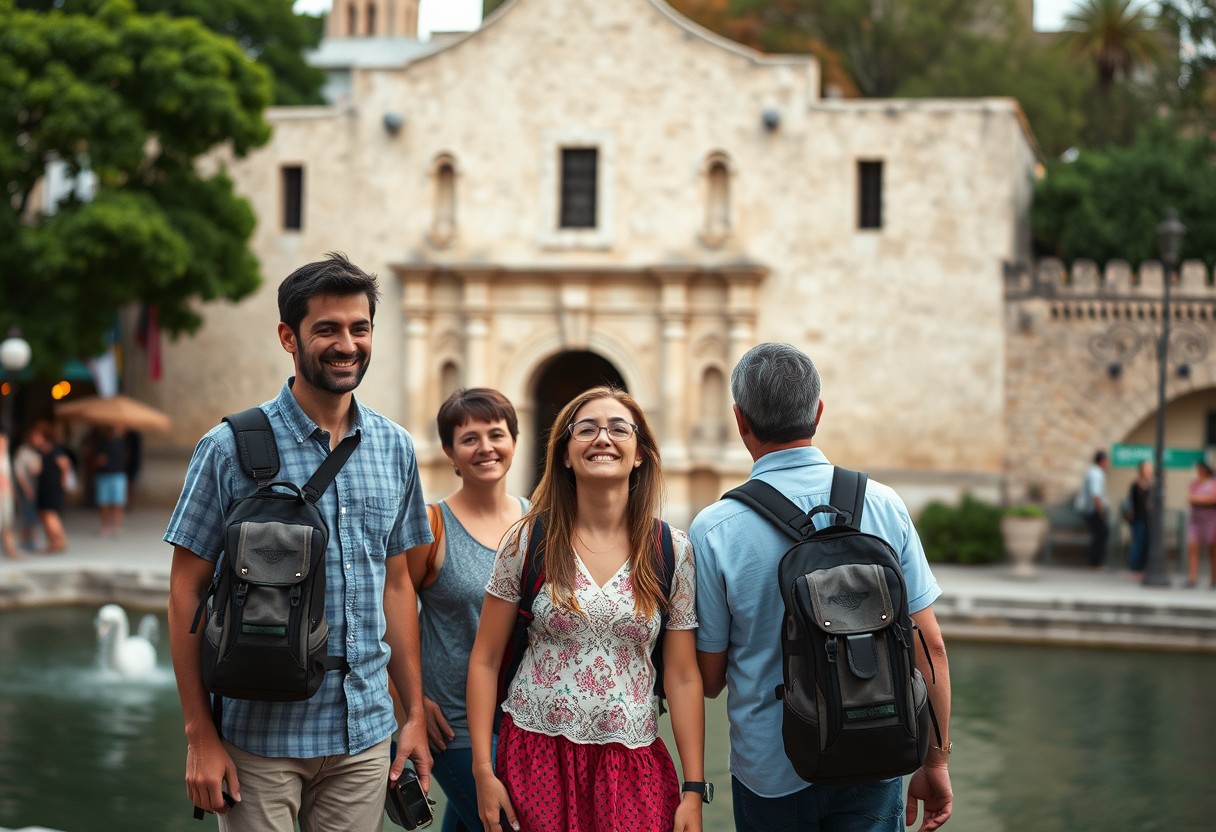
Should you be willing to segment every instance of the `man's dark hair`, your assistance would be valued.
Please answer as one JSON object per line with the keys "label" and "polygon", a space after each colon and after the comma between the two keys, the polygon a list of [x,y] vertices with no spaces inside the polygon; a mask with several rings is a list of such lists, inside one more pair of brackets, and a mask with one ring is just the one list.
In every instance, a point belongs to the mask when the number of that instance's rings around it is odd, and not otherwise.
{"label": "man's dark hair", "polygon": [[1103,450],[1099,450],[1094,453],[1093,459],[1093,463],[1099,465],[1107,459],[1107,453]]}
{"label": "man's dark hair", "polygon": [[732,397],[746,419],[757,439],[767,443],[782,443],[812,438],[815,433],[821,386],[820,376],[809,356],[789,344],[779,343],[764,343],[750,349],[734,368],[731,378]]}
{"label": "man's dark hair", "polygon": [[376,277],[365,272],[353,264],[344,254],[337,252],[328,252],[325,260],[310,263],[297,269],[281,282],[278,291],[278,302],[281,321],[289,326],[298,337],[300,324],[307,313],[310,299],[319,295],[347,296],[362,293],[368,297],[370,319],[374,321],[376,307],[380,294]]}

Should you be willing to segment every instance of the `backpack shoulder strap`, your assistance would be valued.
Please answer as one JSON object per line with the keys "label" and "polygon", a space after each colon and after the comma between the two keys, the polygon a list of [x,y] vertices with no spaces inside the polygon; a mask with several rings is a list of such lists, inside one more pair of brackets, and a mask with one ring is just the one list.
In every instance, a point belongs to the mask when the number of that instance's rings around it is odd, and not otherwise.
{"label": "backpack shoulder strap", "polygon": [[834,468],[831,494],[829,500],[832,507],[838,510],[836,524],[849,526],[859,530],[864,504],[868,474],[838,467]]}
{"label": "backpack shoulder strap", "polygon": [[442,509],[438,502],[426,505],[429,527],[433,537],[433,541],[429,548],[426,560],[426,569],[424,574],[431,574],[440,546],[443,542],[444,528],[444,521]]}
{"label": "backpack shoulder strap", "polygon": [[533,618],[532,606],[544,581],[540,552],[544,536],[543,522],[535,517],[528,532],[529,540],[522,567],[520,589],[520,599],[511,633],[505,646],[499,669],[496,698],[497,704],[493,727],[497,731],[503,715],[501,706],[506,697],[508,688],[517,673],[529,643],[528,631]]}
{"label": "backpack shoulder strap", "polygon": [[753,478],[724,494],[722,498],[737,500],[752,508],[775,525],[794,540],[801,540],[813,533],[815,529],[812,518],[818,509],[808,513],[767,482]]}
{"label": "backpack shoulder strap", "polygon": [[671,528],[666,522],[655,519],[655,532],[657,539],[657,548],[660,558],[658,577],[664,601],[660,609],[660,632],[651,654],[651,659],[654,670],[653,690],[659,701],[658,707],[660,716],[667,711],[665,701],[663,642],[670,615],[670,607],[669,603],[672,584],[674,579],[675,561],[674,547]]}
{"label": "backpack shoulder strap", "polygon": [[660,585],[665,597],[670,594],[675,568],[675,557],[671,526],[664,521],[656,519],[655,524],[655,531],[658,538],[658,547],[661,558],[661,567],[659,574]]}
{"label": "backpack shoulder strap", "polygon": [[539,517],[534,520],[528,533],[529,537],[527,550],[524,561],[520,587],[521,595],[519,611],[531,621],[533,603],[539,592],[544,580],[542,549],[545,531],[542,522]]}
{"label": "backpack shoulder strap", "polygon": [[280,465],[276,442],[268,419],[262,408],[256,406],[224,417],[223,421],[227,423],[234,433],[238,457],[242,469],[257,485],[259,489],[269,485],[279,473]]}
{"label": "backpack shoulder strap", "polygon": [[308,501],[315,504],[337,475],[361,442],[361,431],[357,431],[343,439],[328,455],[301,490]]}

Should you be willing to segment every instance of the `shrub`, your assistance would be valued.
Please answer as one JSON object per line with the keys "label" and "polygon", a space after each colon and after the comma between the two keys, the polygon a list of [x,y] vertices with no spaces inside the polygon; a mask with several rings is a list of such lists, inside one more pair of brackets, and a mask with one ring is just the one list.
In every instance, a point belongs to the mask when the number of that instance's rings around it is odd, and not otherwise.
{"label": "shrub", "polygon": [[917,525],[928,559],[933,562],[951,562],[963,564],[981,564],[998,562],[1004,556],[1000,528],[1001,510],[996,506],[965,493],[959,505],[950,506],[940,501],[933,501],[926,505],[920,514]]}
{"label": "shrub", "polygon": [[1046,517],[1046,509],[1041,505],[1034,503],[1015,504],[1006,509],[1004,513],[1006,516],[1019,517]]}

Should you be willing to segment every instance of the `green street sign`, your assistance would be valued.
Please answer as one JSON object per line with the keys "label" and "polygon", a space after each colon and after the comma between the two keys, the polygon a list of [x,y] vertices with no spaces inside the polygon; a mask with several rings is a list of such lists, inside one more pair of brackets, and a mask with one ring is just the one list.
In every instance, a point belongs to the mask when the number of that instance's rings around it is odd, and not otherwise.
{"label": "green street sign", "polygon": [[[1154,458],[1154,447],[1150,445],[1116,444],[1112,446],[1111,459],[1113,467],[1136,467],[1142,461],[1152,462]],[[1183,469],[1192,467],[1206,457],[1203,449],[1163,448],[1163,450],[1163,464],[1165,468]]]}

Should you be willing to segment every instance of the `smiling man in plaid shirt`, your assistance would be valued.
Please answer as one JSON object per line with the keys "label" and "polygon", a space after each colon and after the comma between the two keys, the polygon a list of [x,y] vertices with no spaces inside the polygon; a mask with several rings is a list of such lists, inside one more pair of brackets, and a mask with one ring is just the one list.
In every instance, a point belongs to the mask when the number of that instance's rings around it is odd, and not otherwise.
{"label": "smiling man in plaid shirt", "polygon": [[[241,831],[294,830],[296,821],[309,830],[379,830],[382,824],[385,789],[411,757],[426,788],[431,764],[422,706],[416,598],[401,552],[431,541],[412,442],[406,430],[355,400],[353,393],[367,369],[372,347],[372,322],[379,293],[376,280],[339,255],[299,268],[279,286],[279,342],[293,358],[295,370],[277,397],[261,406],[271,423],[281,460],[280,478],[303,484],[344,437],[360,431],[361,445],[317,503],[331,531],[325,558],[329,655],[344,656],[350,670],[329,672],[317,694],[305,701],[283,703],[225,699],[221,729],[217,731],[200,671],[199,636],[189,633],[195,610],[210,581],[222,547],[223,518],[230,505],[256,489],[239,465],[232,431],[223,423],[200,439],[164,539],[174,546],[170,585],[169,632],[188,745],[185,780],[189,797],[197,807],[220,814],[220,829]],[[388,678],[401,692],[407,715],[390,773],[389,742],[395,723]]]}

